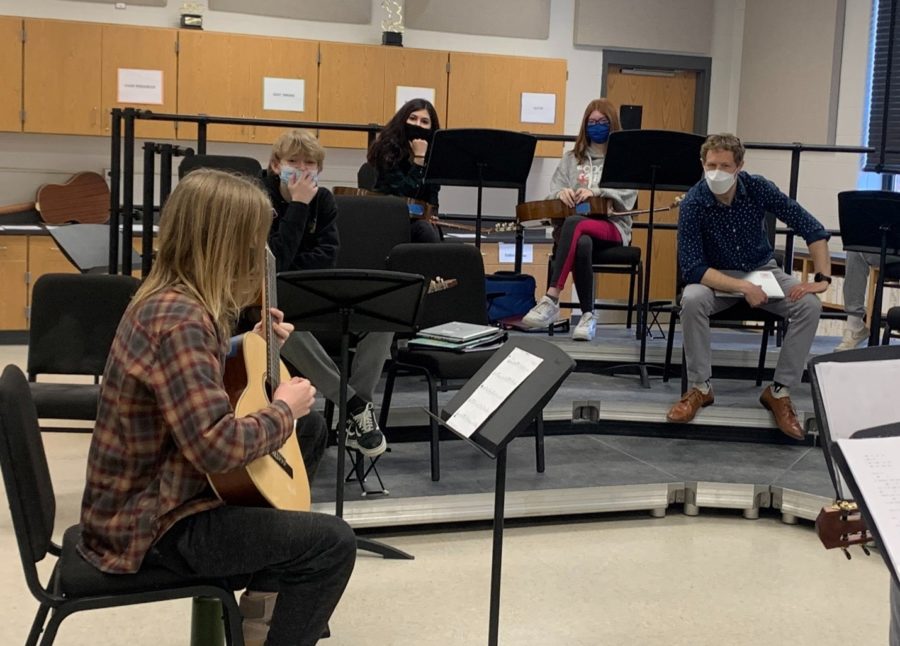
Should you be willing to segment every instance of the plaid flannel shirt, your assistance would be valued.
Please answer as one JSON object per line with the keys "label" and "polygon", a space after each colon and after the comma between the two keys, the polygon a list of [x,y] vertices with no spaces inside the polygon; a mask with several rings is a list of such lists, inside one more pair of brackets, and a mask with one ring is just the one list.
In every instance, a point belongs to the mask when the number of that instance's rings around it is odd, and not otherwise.
{"label": "plaid flannel shirt", "polygon": [[86,485],[82,502],[82,540],[77,549],[86,560],[107,573],[135,573],[152,544],[179,519],[223,504],[214,495],[205,474],[231,471],[282,446],[294,427],[288,404],[278,401],[251,416],[236,418],[223,385],[224,361],[230,340],[219,338],[212,320],[201,304],[181,291],[172,290],[151,297],[126,312],[117,330],[104,373],[99,408],[88,460]]}

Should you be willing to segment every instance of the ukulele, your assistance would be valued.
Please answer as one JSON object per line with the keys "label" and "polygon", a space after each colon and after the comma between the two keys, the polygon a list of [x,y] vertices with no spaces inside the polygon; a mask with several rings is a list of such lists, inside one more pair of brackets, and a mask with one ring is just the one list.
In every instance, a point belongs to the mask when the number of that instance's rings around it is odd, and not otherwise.
{"label": "ukulele", "polygon": [[839,500],[834,503],[823,507],[816,519],[815,523],[817,534],[826,549],[841,548],[847,558],[852,558],[847,548],[853,545],[860,545],[865,554],[869,556],[869,551],[864,544],[871,541],[872,537],[865,524],[856,502],[844,500]]}
{"label": "ukulele", "polygon": [[[599,196],[593,196],[572,207],[568,206],[557,198],[520,203],[516,207],[516,220],[521,223],[538,220],[561,219],[574,215],[591,216],[635,216],[649,213],[650,209],[616,212],[611,210],[611,198]],[[685,196],[681,195],[676,198],[671,205],[654,209],[654,213],[670,210],[679,204]]]}
{"label": "ukulele", "polygon": [[[267,507],[295,511],[309,511],[311,503],[309,483],[296,432],[293,432],[283,446],[269,454],[256,459],[245,466],[223,474],[209,474],[208,478],[217,496],[227,503],[245,506]],[[272,329],[271,307],[275,307],[275,258],[267,246],[262,304],[262,327],[265,338],[254,332],[248,332],[241,337],[236,355],[226,360],[225,375],[225,386],[237,417],[242,417],[267,407],[280,381],[291,379],[287,369],[280,360]]]}
{"label": "ukulele", "polygon": [[109,220],[110,198],[110,190],[105,180],[100,174],[92,172],[82,172],[74,175],[64,184],[44,184],[38,189],[35,206],[44,222],[58,225],[73,222],[99,224],[105,223]]}
{"label": "ukulele", "polygon": [[[431,224],[445,228],[475,233],[478,229],[476,226],[462,223],[450,222],[438,218],[437,209],[434,205],[418,199],[401,197],[407,203],[410,220],[416,220],[423,219]],[[366,196],[385,196],[385,194],[362,188],[339,186],[333,188],[333,195]],[[510,222],[498,224],[488,229],[481,229],[484,235],[494,232],[515,231],[516,223]]]}

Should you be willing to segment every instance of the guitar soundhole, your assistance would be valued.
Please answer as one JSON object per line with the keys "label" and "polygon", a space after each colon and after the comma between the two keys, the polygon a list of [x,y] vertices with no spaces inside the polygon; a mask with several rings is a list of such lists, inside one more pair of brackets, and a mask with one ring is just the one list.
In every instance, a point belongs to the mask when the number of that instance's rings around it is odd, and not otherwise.
{"label": "guitar soundhole", "polygon": [[293,478],[294,473],[292,468],[288,462],[281,453],[280,451],[273,451],[270,455],[273,459],[285,472],[290,478]]}

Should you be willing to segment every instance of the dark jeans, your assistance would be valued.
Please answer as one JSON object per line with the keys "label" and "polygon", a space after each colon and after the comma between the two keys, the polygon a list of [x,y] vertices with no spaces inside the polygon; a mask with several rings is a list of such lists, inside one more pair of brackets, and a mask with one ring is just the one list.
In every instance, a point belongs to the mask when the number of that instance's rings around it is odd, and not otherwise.
{"label": "dark jeans", "polygon": [[[234,589],[279,592],[266,646],[303,646],[316,644],[341,596],[353,569],[356,555],[356,538],[349,526],[341,519],[330,515],[307,512],[289,512],[266,508],[226,506],[193,515],[177,522],[151,549],[145,560],[179,573],[221,578]],[[310,413],[298,422],[298,437],[309,477],[313,476],[323,453],[326,436],[324,419],[317,413]]]}
{"label": "dark jeans", "polygon": [[410,223],[411,242],[418,243],[435,243],[441,241],[441,237],[440,232],[436,226],[422,219],[413,219]]}

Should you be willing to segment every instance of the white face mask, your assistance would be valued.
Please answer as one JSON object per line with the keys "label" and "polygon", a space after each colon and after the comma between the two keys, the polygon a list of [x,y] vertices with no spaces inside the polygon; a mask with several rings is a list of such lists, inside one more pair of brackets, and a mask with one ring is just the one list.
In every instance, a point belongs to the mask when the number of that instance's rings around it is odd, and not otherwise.
{"label": "white face mask", "polygon": [[715,194],[720,195],[728,192],[736,182],[736,173],[728,173],[722,170],[711,170],[705,172],[705,179],[711,191]]}

